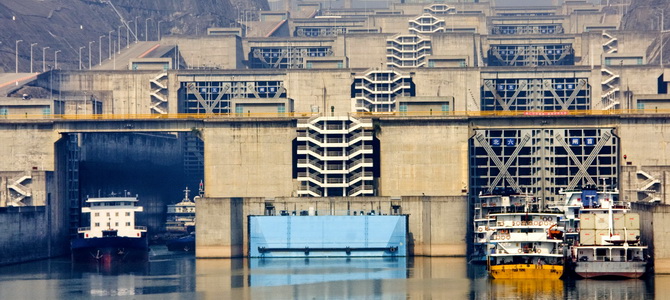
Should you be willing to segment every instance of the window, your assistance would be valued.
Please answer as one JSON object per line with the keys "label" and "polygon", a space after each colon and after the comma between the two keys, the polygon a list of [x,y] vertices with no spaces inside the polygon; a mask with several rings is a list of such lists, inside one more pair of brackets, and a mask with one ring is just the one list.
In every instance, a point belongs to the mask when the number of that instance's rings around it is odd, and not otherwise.
{"label": "window", "polygon": [[119,225],[118,221],[117,223],[116,221],[115,226],[117,226],[118,228]]}
{"label": "window", "polygon": [[126,226],[129,226],[127,227],[131,226],[131,223],[130,222],[126,222]]}
{"label": "window", "polygon": [[106,212],[106,216],[110,216],[110,215],[109,211],[107,214]]}
{"label": "window", "polygon": [[126,216],[130,216],[130,212],[126,212],[125,215]]}
{"label": "window", "polygon": [[115,216],[117,216],[118,218],[119,215],[118,211],[117,213],[116,211]]}
{"label": "window", "polygon": [[645,106],[643,102],[637,102],[637,109],[644,109],[644,105]]}
{"label": "window", "polygon": [[98,217],[99,215],[99,213],[95,213],[94,216]]}
{"label": "window", "polygon": [[338,62],[337,64],[337,68],[341,69],[342,67],[343,69],[343,62]]}
{"label": "window", "polygon": [[8,113],[8,109],[6,108],[0,108],[0,115],[7,115]]}
{"label": "window", "polygon": [[100,223],[94,223],[94,227],[100,227]]}
{"label": "window", "polygon": [[111,225],[108,221],[107,226],[108,227],[112,226]]}

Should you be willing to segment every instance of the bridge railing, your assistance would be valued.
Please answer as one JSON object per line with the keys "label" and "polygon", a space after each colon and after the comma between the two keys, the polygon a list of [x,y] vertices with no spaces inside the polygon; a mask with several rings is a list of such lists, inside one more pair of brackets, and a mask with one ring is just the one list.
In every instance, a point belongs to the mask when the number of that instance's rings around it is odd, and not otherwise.
{"label": "bridge railing", "polygon": [[[278,113],[200,113],[196,114],[188,113],[164,114],[24,114],[0,114],[0,121],[5,120],[123,120],[133,119],[138,120],[167,119],[192,119],[196,120],[207,119],[234,119],[257,118],[299,118],[310,117],[324,114],[308,112],[298,112]],[[383,117],[387,116],[398,117],[443,117],[447,116],[462,117],[496,116],[505,117],[516,116],[520,117],[529,116],[573,116],[577,115],[590,116],[607,115],[611,116],[624,115],[639,115],[670,114],[670,109],[623,109],[619,110],[580,110],[558,111],[424,111],[402,112],[360,112],[336,113],[337,116],[348,115],[354,117]]]}

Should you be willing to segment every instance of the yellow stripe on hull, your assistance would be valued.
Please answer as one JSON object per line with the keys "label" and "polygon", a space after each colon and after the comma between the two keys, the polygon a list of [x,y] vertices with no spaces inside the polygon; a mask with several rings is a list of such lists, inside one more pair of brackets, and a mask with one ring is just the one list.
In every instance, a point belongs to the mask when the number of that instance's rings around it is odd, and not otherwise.
{"label": "yellow stripe on hull", "polygon": [[563,265],[545,265],[539,266],[532,264],[509,264],[507,265],[500,265],[490,266],[489,274],[496,279],[559,279],[563,273]]}

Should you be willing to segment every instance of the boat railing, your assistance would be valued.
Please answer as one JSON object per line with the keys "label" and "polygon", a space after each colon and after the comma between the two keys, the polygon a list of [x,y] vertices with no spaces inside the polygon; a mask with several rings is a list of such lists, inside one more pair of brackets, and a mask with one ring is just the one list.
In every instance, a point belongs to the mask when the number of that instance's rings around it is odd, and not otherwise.
{"label": "boat railing", "polygon": [[91,227],[79,227],[78,229],[78,233],[81,233],[86,231],[90,231],[91,229]]}
{"label": "boat railing", "polygon": [[134,226],[135,230],[142,230],[146,231],[147,229],[147,227],[145,226],[135,226],[135,228]]}

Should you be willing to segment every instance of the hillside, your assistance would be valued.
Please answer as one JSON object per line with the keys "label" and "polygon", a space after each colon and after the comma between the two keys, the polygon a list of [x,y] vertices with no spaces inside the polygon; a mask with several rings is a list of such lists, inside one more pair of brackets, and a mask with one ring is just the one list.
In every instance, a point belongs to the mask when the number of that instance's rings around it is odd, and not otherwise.
{"label": "hillside", "polygon": [[[48,65],[53,65],[54,51],[59,50],[58,63],[60,68],[76,68],[78,64],[79,48],[83,46],[88,47],[92,41],[93,61],[98,59],[98,42],[102,41],[103,59],[108,51],[108,33],[113,30],[112,39],[116,41],[121,23],[120,18],[107,0],[0,0],[0,39],[0,72],[15,72],[15,40],[24,40],[19,43],[19,72],[26,72],[30,71],[30,44],[37,43],[33,49],[34,71],[41,70],[43,47],[50,47],[45,52]],[[267,0],[112,0],[113,4],[124,19],[130,22],[130,28],[133,32],[137,28],[138,40],[156,40],[158,36],[157,26],[160,20],[161,28],[161,35],[176,34],[203,34],[207,27],[231,26],[239,14],[248,11],[268,10],[269,6]],[[122,45],[125,44],[126,32],[125,27],[120,30],[122,38]],[[88,53],[85,49],[83,55],[88,61]]]}
{"label": "hillside", "polygon": [[[670,30],[670,1],[666,0],[632,0],[631,4],[622,21],[621,28],[624,30],[647,30],[658,31],[660,27],[660,18],[662,12],[665,16],[664,21],[665,30]],[[659,38],[655,39],[647,50],[647,59],[650,64],[658,64],[660,56],[660,32]],[[663,59],[666,65],[670,60],[670,45],[667,44],[670,39],[670,33],[664,33],[664,38]]]}

